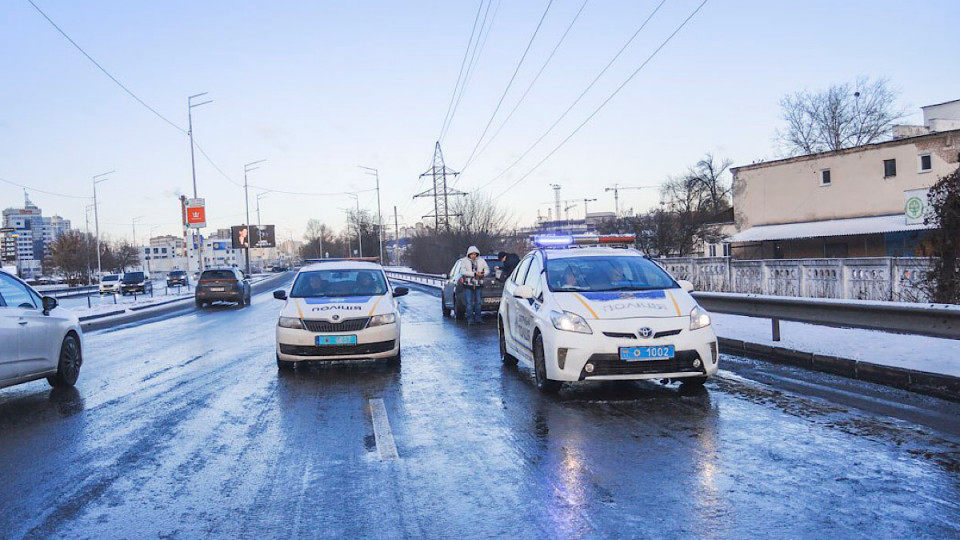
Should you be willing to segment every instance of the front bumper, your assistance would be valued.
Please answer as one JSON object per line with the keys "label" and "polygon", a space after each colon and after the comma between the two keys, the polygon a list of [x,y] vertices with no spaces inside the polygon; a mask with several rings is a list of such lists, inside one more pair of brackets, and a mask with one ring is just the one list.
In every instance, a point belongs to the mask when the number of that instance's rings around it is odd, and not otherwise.
{"label": "front bumper", "polygon": [[[692,377],[714,376],[718,370],[717,339],[712,327],[689,331],[689,316],[677,318],[613,320],[588,320],[594,334],[580,334],[550,329],[543,333],[545,358],[548,378],[561,381],[610,380],[677,379]],[[662,346],[673,345],[675,349],[674,359],[630,362],[619,359],[619,348],[627,347]],[[646,339],[627,337],[623,334],[633,333],[642,326],[651,327],[655,333],[664,333],[669,335]],[[586,366],[589,362],[593,367],[592,372],[588,372]]]}
{"label": "front bumper", "polygon": [[[305,361],[318,361],[391,358],[397,356],[400,350],[400,323],[395,323],[365,329],[353,332],[333,333],[317,333],[302,329],[276,327],[276,343],[277,355],[280,360],[296,362]],[[316,346],[316,336],[357,335],[357,345]]]}
{"label": "front bumper", "polygon": [[100,287],[99,290],[99,294],[114,294],[120,292],[120,290],[119,286],[108,286],[104,287]]}

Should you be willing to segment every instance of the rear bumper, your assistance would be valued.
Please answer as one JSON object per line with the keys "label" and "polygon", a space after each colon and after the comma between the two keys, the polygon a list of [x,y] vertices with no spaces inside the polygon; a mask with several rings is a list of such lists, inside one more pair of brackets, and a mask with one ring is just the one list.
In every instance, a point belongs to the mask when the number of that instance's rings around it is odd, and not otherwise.
{"label": "rear bumper", "polygon": [[222,291],[216,291],[200,290],[198,289],[195,294],[195,299],[198,301],[208,302],[219,301],[234,302],[239,303],[243,301],[245,296],[244,291],[240,290]]}

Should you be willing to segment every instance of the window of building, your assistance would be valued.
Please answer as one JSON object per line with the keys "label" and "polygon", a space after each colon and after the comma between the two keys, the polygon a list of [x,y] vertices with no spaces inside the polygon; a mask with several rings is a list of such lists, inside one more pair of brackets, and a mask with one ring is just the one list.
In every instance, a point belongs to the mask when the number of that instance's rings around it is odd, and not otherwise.
{"label": "window of building", "polygon": [[722,243],[723,252],[723,256],[726,257],[730,257],[730,253],[731,245],[728,243]]}
{"label": "window of building", "polygon": [[932,157],[930,153],[919,155],[919,168],[920,172],[927,172],[932,170]]}
{"label": "window of building", "polygon": [[715,244],[709,244],[708,247],[708,256],[711,257],[716,257],[717,250]]}
{"label": "window of building", "polygon": [[883,161],[884,169],[884,177],[887,178],[896,176],[896,159],[888,159]]}
{"label": "window of building", "polygon": [[821,172],[821,179],[820,186],[831,186],[831,173],[830,169],[822,169]]}
{"label": "window of building", "polygon": [[163,248],[161,248],[161,252],[165,254],[167,253],[167,248],[165,247]]}

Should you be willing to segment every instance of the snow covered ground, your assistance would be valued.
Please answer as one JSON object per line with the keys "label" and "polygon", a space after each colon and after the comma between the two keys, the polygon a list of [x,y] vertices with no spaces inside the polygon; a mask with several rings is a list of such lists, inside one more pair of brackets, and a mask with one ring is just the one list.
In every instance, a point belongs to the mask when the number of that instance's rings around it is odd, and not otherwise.
{"label": "snow covered ground", "polygon": [[869,330],[836,328],[793,322],[781,321],[781,342],[772,342],[771,320],[759,318],[713,313],[713,325],[718,336],[766,345],[783,347],[800,351],[841,357],[876,364],[960,377],[960,341],[913,335],[903,335]]}

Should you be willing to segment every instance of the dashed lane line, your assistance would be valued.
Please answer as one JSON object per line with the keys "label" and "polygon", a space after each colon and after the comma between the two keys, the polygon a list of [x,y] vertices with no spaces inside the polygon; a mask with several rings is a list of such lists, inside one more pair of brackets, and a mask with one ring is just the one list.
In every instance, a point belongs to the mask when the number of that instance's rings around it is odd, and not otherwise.
{"label": "dashed lane line", "polygon": [[376,445],[380,458],[382,461],[399,459],[399,455],[392,432],[383,400],[379,398],[369,400]]}

